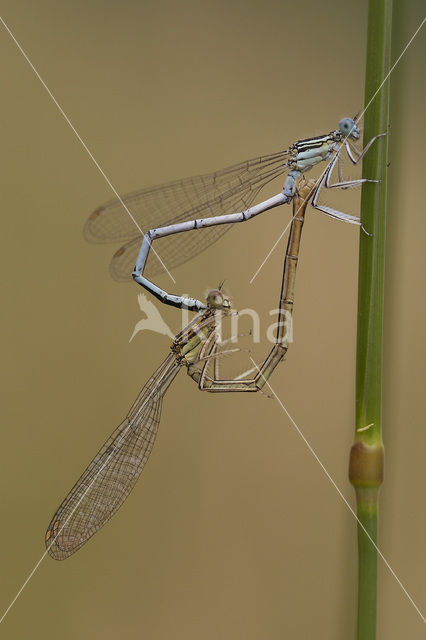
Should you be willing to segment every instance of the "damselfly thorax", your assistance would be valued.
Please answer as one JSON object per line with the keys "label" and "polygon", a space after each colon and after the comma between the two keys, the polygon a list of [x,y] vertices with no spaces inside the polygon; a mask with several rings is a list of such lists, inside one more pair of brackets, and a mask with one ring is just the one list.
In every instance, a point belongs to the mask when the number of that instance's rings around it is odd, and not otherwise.
{"label": "damselfly thorax", "polygon": [[[236,223],[244,222],[278,206],[292,202],[298,191],[304,174],[322,162],[327,163],[310,194],[310,202],[315,209],[333,218],[361,226],[360,218],[319,203],[319,195],[322,189],[346,189],[358,186],[364,182],[378,182],[370,179],[345,180],[342,175],[341,156],[343,151],[354,165],[359,163],[374,141],[385,133],[371,139],[363,150],[354,145],[361,135],[355,118],[343,118],[337,129],[323,135],[299,140],[283,151],[254,158],[212,173],[196,176],[135,192],[109,202],[95,210],[86,223],[85,236],[93,242],[125,241],[111,261],[111,274],[118,280],[129,280],[130,276],[159,300],[166,304],[195,311],[207,308],[205,303],[197,299],[169,293],[153,282],[151,278],[165,270],[169,270],[190,259],[208,247]],[[262,189],[279,176],[285,177],[280,193],[258,204],[253,203]],[[154,240],[162,238],[161,255],[152,247]],[[332,176],[337,165],[338,179],[333,183]],[[123,202],[131,213],[132,219],[123,207]]]}

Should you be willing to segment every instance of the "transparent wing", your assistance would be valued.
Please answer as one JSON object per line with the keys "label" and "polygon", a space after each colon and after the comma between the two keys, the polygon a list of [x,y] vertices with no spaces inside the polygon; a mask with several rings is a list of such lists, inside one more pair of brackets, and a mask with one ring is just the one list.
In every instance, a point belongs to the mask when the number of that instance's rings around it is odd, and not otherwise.
{"label": "transparent wing", "polygon": [[[192,177],[145,189],[123,196],[123,201],[143,231],[191,219],[237,212],[249,207],[263,187],[269,182],[288,170],[287,162],[288,150],[252,159],[213,173]],[[130,281],[141,239],[140,232],[117,198],[94,210],[85,226],[84,233],[87,240],[97,242],[126,241],[112,258],[110,269],[115,280]],[[170,270],[188,260],[208,247],[227,231],[231,225],[221,225],[193,232],[183,233],[162,239],[157,251]],[[152,251],[145,272],[148,278],[157,275],[164,269]]]}
{"label": "transparent wing", "polygon": [[109,520],[122,504],[133,488],[152,451],[159,425],[163,397],[170,384],[181,368],[174,355],[170,354],[146,384],[124,420],[113,433],[84,472],[60,506],[50,523],[45,536],[46,547],[50,555],[57,560],[65,559],[76,551]]}

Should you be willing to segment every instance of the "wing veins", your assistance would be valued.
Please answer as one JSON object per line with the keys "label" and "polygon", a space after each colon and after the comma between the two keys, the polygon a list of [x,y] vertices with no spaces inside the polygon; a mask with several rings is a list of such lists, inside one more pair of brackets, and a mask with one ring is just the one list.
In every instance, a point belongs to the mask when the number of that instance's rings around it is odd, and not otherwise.
{"label": "wing veins", "polygon": [[46,544],[49,554],[56,559],[64,559],[76,551],[107,522],[123,503],[133,488],[151,453],[158,430],[164,394],[181,367],[173,354],[170,354],[144,387],[125,418],[107,440],[58,508],[48,528],[46,536]]}

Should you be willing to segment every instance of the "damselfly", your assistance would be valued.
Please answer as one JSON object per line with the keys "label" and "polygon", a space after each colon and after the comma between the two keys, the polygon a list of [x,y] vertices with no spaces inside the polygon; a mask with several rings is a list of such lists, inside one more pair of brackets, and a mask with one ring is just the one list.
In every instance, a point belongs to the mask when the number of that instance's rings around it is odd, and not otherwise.
{"label": "damselfly", "polygon": [[[358,164],[375,140],[386,134],[380,134],[372,138],[361,151],[353,143],[360,138],[360,130],[355,119],[345,118],[340,121],[338,128],[324,135],[297,141],[286,150],[252,159],[213,173],[201,175],[138,191],[108,202],[94,211],[85,225],[85,236],[91,242],[125,241],[111,261],[111,273],[116,280],[128,280],[131,273],[134,280],[164,303],[193,310],[205,309],[205,304],[195,298],[186,298],[168,293],[148,279],[160,273],[166,267],[171,269],[195,256],[214,242],[235,223],[243,222],[275,207],[292,201],[297,191],[301,177],[314,166],[322,162],[329,162],[312,191],[312,206],[326,215],[353,224],[360,225],[359,218],[318,203],[319,195],[323,188],[353,188],[364,182],[378,182],[370,179],[344,180],[342,175],[341,154],[343,149],[354,166]],[[264,186],[283,174],[287,174],[282,192],[254,206],[250,206]],[[161,262],[157,255],[151,255],[148,265],[147,261],[152,241],[157,238],[167,238],[161,246]],[[332,182],[332,174],[337,164],[338,182]],[[135,222],[145,232],[141,246],[141,237]],[[133,219],[123,210],[123,202],[132,215]],[[203,228],[203,233],[183,233]],[[181,234],[176,238],[169,238],[175,234]]]}
{"label": "damselfly", "polygon": [[[279,320],[275,343],[262,364],[256,366],[245,374],[256,372],[252,378],[241,377],[231,380],[220,379],[217,360],[228,351],[218,341],[217,322],[231,313],[229,298],[218,288],[208,294],[206,307],[173,341],[170,353],[145,385],[123,422],[118,426],[83,473],[53,516],[46,533],[45,540],[48,553],[57,560],[65,559],[76,551],[100,529],[117,511],[133,488],[147,461],[154,445],[160,421],[163,397],[181,368],[185,366],[190,377],[197,383],[200,390],[218,393],[225,392],[256,392],[261,390],[278,364],[283,359],[288,347],[293,306],[295,279],[301,235],[307,201],[314,182],[304,186],[299,197],[293,203],[294,211],[284,263],[279,305]],[[213,361],[213,373],[208,367]]]}

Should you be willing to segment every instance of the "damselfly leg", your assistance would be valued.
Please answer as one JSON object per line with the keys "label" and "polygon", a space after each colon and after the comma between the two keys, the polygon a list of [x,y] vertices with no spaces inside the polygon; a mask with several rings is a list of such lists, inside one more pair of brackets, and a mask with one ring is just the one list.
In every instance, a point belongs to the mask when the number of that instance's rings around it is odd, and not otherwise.
{"label": "damselfly leg", "polygon": [[[135,281],[150,292],[163,303],[181,308],[197,311],[205,308],[205,304],[196,298],[189,298],[169,293],[147,278],[145,273],[145,269],[152,244],[155,239],[218,226],[241,223],[283,204],[293,201],[304,174],[322,161],[329,161],[312,192],[312,206],[326,215],[348,223],[362,226],[358,217],[318,203],[319,195],[323,187],[344,189],[356,187],[365,182],[378,182],[365,178],[354,180],[343,180],[339,163],[342,147],[344,147],[352,163],[357,164],[376,140],[385,134],[379,134],[370,141],[363,150],[357,151],[358,157],[353,156],[349,140],[357,140],[361,134],[354,120],[346,117],[339,124],[339,129],[322,136],[299,141],[289,148],[286,154],[288,158],[285,164],[288,173],[281,193],[258,204],[237,213],[223,213],[205,218],[198,218],[151,229],[144,235],[132,276]],[[331,183],[331,175],[337,163],[339,167],[339,182]],[[209,205],[208,210],[215,211]],[[221,206],[223,211],[223,200]]]}
{"label": "damselfly leg", "polygon": [[[219,375],[218,359],[221,354],[221,347],[218,342],[217,332],[212,332],[202,346],[199,357],[204,362],[203,366],[196,369],[188,368],[188,374],[197,382],[199,389],[215,393],[232,392],[254,392],[261,391],[276,367],[284,357],[288,350],[293,312],[295,283],[302,231],[307,206],[316,183],[312,180],[304,185],[293,201],[293,214],[284,262],[282,282],[279,303],[279,313],[277,333],[275,343],[263,362],[251,369],[256,373],[252,378],[239,377],[232,379],[221,379]],[[210,359],[214,360],[213,375],[209,375]]]}

